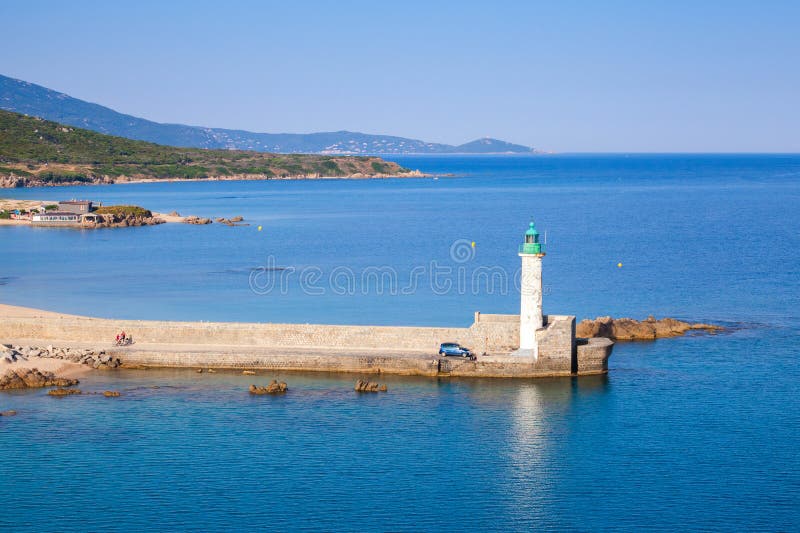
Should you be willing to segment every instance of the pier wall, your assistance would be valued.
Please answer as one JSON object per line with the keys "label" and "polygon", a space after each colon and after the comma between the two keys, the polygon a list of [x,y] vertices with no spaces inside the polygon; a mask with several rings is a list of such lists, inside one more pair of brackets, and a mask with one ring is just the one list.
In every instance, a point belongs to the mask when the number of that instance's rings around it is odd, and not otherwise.
{"label": "pier wall", "polygon": [[505,352],[513,349],[518,340],[518,323],[505,319],[496,319],[497,315],[484,315],[480,321],[467,328],[327,325],[306,324],[241,323],[150,321],[101,319],[69,316],[57,317],[8,317],[0,320],[0,338],[27,338],[71,342],[91,342],[109,344],[121,330],[131,335],[137,343],[158,344],[257,346],[278,348],[379,350],[389,348],[401,351],[415,351],[435,354],[441,342],[458,342],[478,352]]}

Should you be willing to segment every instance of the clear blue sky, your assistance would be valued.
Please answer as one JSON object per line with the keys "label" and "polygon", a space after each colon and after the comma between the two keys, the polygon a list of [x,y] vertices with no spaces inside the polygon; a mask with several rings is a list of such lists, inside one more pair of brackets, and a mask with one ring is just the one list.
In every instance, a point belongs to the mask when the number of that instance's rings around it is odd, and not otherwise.
{"label": "clear blue sky", "polygon": [[134,115],[158,121],[272,132],[301,132],[347,130],[392,134],[456,144],[486,135],[554,151],[645,151],[800,152],[800,1],[697,1],[393,2],[244,2],[155,2],[5,1],[0,2],[1,21],[0,73],[39,84]]}

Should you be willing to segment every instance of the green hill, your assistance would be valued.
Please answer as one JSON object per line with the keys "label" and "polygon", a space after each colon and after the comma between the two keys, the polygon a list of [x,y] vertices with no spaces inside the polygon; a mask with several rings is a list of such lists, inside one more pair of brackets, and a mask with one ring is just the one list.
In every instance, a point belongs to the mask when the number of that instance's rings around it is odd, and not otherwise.
{"label": "green hill", "polygon": [[97,133],[11,112],[0,110],[0,184],[5,187],[73,184],[78,183],[111,183],[118,181],[149,179],[218,179],[233,178],[250,179],[340,177],[371,177],[408,174],[408,170],[377,157],[330,156],[293,154],[272,154],[259,152],[181,148],[160,145]]}

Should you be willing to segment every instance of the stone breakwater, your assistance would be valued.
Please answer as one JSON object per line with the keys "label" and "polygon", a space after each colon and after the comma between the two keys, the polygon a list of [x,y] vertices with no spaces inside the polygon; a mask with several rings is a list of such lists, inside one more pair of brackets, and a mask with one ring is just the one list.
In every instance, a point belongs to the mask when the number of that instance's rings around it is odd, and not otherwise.
{"label": "stone breakwater", "polygon": [[95,351],[90,349],[67,348],[60,348],[49,345],[45,347],[39,347],[4,344],[0,346],[0,359],[8,363],[14,363],[20,360],[25,361],[38,358],[52,358],[87,365],[95,369],[111,369],[118,368],[122,363],[119,357],[109,354],[104,350]]}
{"label": "stone breakwater", "polygon": [[711,333],[723,331],[724,327],[702,323],[690,323],[670,318],[655,319],[653,315],[642,321],[626,318],[615,319],[609,316],[597,318],[593,320],[587,319],[580,322],[576,329],[576,336],[584,338],[606,338],[616,340],[652,340],[660,338],[681,336],[692,330],[702,330]]}
{"label": "stone breakwater", "polygon": [[[0,321],[0,338],[22,345],[37,346],[48,344],[91,347],[104,346],[120,331],[130,332],[136,339],[136,345],[108,348],[105,357],[111,355],[127,367],[159,367],[251,369],[361,373],[383,373],[432,376],[516,378],[585,375],[605,373],[614,342],[601,338],[575,342],[575,316],[546,315],[544,327],[536,332],[539,348],[537,357],[512,354],[519,346],[519,316],[475,313],[474,322],[468,327],[423,327],[353,326],[310,324],[188,322],[101,319],[66,315],[9,306],[0,306],[5,315]],[[441,342],[456,342],[471,349],[477,355],[475,360],[438,356],[438,349]]]}

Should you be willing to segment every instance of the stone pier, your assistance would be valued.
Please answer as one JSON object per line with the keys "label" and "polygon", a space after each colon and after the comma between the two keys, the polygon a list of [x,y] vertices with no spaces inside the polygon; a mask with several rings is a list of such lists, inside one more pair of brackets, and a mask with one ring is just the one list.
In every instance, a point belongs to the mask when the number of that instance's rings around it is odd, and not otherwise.
{"label": "stone pier", "polygon": [[[52,345],[103,349],[119,358],[128,366],[246,368],[336,372],[376,372],[437,376],[529,377],[597,374],[606,372],[613,344],[606,339],[575,340],[575,316],[544,316],[544,325],[536,333],[539,355],[536,359],[510,355],[519,347],[519,315],[476,314],[471,326],[462,328],[325,325],[301,324],[194,322],[124,320],[82,317],[0,305],[0,342],[41,346]],[[477,357],[474,361],[451,357],[438,357],[438,347],[441,342],[456,342],[472,349]],[[115,348],[112,341],[121,330],[134,337],[134,345]]]}

